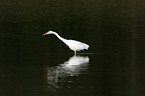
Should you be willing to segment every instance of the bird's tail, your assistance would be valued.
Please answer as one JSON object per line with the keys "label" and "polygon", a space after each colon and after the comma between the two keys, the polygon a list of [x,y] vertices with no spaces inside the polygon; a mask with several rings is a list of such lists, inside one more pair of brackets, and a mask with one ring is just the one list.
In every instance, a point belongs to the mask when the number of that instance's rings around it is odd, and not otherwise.
{"label": "bird's tail", "polygon": [[88,51],[89,45],[85,44],[84,44],[85,45],[85,49],[87,49]]}

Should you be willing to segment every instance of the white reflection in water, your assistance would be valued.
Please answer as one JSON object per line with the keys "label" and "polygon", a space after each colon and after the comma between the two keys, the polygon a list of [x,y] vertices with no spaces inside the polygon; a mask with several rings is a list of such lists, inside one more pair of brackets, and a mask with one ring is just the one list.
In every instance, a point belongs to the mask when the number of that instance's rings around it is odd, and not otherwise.
{"label": "white reflection in water", "polygon": [[49,88],[59,88],[58,84],[56,83],[61,82],[67,82],[63,80],[68,76],[78,76],[83,71],[86,69],[87,69],[89,61],[89,57],[85,56],[74,56],[72,57],[67,61],[63,63],[65,64],[60,64],[57,66],[53,66],[55,67],[48,68],[48,82]]}

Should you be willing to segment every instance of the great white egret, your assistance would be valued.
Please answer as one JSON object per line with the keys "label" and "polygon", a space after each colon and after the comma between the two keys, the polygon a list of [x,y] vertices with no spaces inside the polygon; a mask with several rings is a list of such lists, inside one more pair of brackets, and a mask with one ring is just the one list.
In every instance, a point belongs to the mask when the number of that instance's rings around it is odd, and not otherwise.
{"label": "great white egret", "polygon": [[69,40],[65,39],[58,35],[59,34],[53,31],[48,31],[48,32],[43,34],[42,36],[50,34],[54,34],[55,35],[62,41],[72,50],[75,52],[75,56],[76,55],[76,51],[78,51],[86,49],[88,50],[89,46],[89,45],[86,44],[75,40]]}

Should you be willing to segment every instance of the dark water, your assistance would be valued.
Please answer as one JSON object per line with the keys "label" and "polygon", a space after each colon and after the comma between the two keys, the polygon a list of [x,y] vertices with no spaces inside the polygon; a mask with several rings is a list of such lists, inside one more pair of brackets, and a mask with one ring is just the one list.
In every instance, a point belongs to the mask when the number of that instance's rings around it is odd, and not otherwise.
{"label": "dark water", "polygon": [[[145,52],[143,50],[145,49],[144,40],[144,35],[143,35],[145,27],[144,17],[145,1],[136,1],[128,0],[124,1],[120,0],[116,1],[112,0],[108,1],[96,0],[79,0],[75,1],[73,0],[69,1],[65,0],[25,0],[21,1],[17,0],[1,0],[0,3],[0,64],[0,96],[144,96],[145,82],[144,74],[145,76],[144,56]],[[60,34],[63,38],[77,40],[89,44],[90,46],[89,50],[80,51],[75,57],[73,52],[62,42],[55,36],[51,35],[42,37],[42,34],[49,30],[53,30]]]}

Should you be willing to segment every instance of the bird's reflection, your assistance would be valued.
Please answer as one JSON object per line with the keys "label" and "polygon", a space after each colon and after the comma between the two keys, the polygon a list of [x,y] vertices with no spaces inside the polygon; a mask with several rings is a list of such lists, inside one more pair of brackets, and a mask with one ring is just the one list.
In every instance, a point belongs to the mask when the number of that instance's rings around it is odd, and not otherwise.
{"label": "bird's reflection", "polygon": [[82,74],[84,73],[80,73],[85,71],[85,69],[87,69],[89,61],[89,57],[85,56],[74,56],[72,57],[67,61],[63,63],[65,64],[60,64],[57,66],[53,66],[55,67],[48,68],[48,75],[47,73],[48,78],[48,82],[49,88],[59,88],[58,82],[63,82],[65,78],[69,76],[69,77],[72,76],[79,76],[77,75]]}

